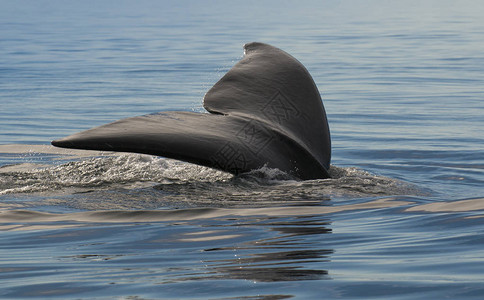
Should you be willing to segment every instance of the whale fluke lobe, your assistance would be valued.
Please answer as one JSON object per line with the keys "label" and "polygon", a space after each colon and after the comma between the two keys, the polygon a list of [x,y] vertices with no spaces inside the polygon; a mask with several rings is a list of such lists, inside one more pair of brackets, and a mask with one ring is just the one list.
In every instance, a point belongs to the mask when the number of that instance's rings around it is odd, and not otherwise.
{"label": "whale fluke lobe", "polygon": [[331,154],[331,143],[328,123],[319,92],[310,74],[302,64],[286,52],[267,44],[259,43],[244,44],[245,56],[217,82],[205,95],[203,106],[210,113],[178,112],[164,112],[124,119],[81,132],[51,143],[55,146],[69,148],[144,153],[177,159],[218,169],[236,174],[258,169],[264,166],[279,169],[301,179],[328,178]]}

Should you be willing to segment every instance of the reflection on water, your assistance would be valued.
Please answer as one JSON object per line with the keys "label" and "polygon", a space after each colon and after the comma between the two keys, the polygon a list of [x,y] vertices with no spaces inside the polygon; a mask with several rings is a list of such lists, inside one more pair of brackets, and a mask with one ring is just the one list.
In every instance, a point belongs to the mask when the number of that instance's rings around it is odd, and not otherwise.
{"label": "reflection on water", "polygon": [[[482,243],[481,234],[483,227],[482,218],[467,217],[482,215],[482,210],[473,212],[443,212],[451,207],[444,205],[442,212],[425,212],[427,204],[381,199],[353,205],[315,206],[299,207],[295,206],[230,209],[218,208],[157,211],[104,211],[54,214],[23,211],[7,211],[0,214],[2,233],[0,237],[0,297],[13,298],[33,296],[42,293],[75,298],[92,298],[104,295],[109,298],[125,291],[143,298],[183,298],[192,296],[195,290],[201,299],[227,298],[231,295],[237,299],[258,295],[291,297],[302,296],[311,299],[320,297],[323,292],[336,297],[338,291],[345,291],[344,296],[357,298],[365,294],[367,299],[396,295],[405,295],[404,299],[414,299],[416,287],[422,297],[432,298],[444,294],[460,299],[465,295],[477,300],[482,293]],[[456,201],[455,206],[470,205],[474,209],[481,199]],[[319,214],[325,209],[329,209],[328,214]]]}
{"label": "reflection on water", "polygon": [[[80,223],[65,221],[56,222],[39,220],[34,222],[38,227],[27,228],[23,231],[8,230],[0,237],[1,249],[17,249],[16,253],[11,255],[8,261],[0,261],[3,266],[1,278],[5,279],[0,285],[10,287],[2,293],[8,297],[26,297],[42,293],[60,296],[65,295],[77,295],[88,298],[93,292],[110,295],[121,287],[127,288],[141,295],[181,296],[185,292],[183,286],[200,289],[200,282],[212,282],[232,280],[246,280],[252,290],[255,283],[322,280],[329,278],[325,264],[330,261],[333,250],[325,245],[325,236],[332,234],[329,219],[318,216],[309,216],[288,218],[271,216],[254,217],[224,217],[206,220],[140,223]],[[146,294],[143,287],[148,283],[156,285]],[[24,261],[24,255],[32,250],[37,253]],[[12,221],[5,226],[13,226],[18,222]],[[85,283],[77,286],[76,281]],[[16,283],[15,278],[23,278]],[[55,286],[49,282],[59,282]],[[3,242],[10,241],[8,245]]]}
{"label": "reflection on water", "polygon": [[[323,269],[314,269],[315,266],[320,266],[322,262],[327,262],[334,250],[313,248],[314,245],[305,245],[303,236],[330,234],[329,222],[319,221],[303,218],[294,221],[276,222],[269,220],[250,225],[262,226],[278,233],[275,237],[246,242],[232,247],[204,249],[204,251],[228,252],[234,253],[234,257],[230,259],[204,261],[209,269],[214,269],[214,274],[210,275],[207,279],[227,278],[248,280],[258,282],[292,281],[305,280],[318,280],[323,279],[328,275],[328,271]],[[313,237],[319,240],[323,240],[324,236]],[[249,253],[240,255],[239,252]]]}

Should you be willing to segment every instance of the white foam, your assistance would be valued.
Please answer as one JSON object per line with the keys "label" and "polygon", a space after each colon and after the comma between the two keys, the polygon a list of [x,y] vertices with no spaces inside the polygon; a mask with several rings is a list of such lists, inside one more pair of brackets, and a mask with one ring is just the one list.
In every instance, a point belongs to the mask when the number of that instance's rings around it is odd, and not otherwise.
{"label": "white foam", "polygon": [[[328,198],[341,197],[361,197],[387,195],[415,194],[416,188],[397,180],[375,175],[360,169],[331,166],[330,171],[332,178],[319,180],[299,181],[282,171],[266,167],[237,176],[209,168],[183,162],[148,155],[132,154],[103,154],[103,156],[81,158],[61,164],[25,164],[11,165],[0,169],[0,194],[31,193],[41,193],[54,196],[60,194],[73,194],[87,191],[101,193],[108,191],[112,196],[114,190],[121,190],[125,192],[117,192],[118,201],[126,201],[125,207],[132,199],[146,197],[145,201],[151,205],[153,201],[168,201],[172,203],[183,203],[187,205],[254,205],[272,205],[276,203],[287,203],[293,201],[323,201]],[[138,190],[150,188],[151,193]],[[48,146],[37,150],[52,150]],[[136,198],[136,193],[143,195]],[[113,208],[119,204],[112,203]]]}

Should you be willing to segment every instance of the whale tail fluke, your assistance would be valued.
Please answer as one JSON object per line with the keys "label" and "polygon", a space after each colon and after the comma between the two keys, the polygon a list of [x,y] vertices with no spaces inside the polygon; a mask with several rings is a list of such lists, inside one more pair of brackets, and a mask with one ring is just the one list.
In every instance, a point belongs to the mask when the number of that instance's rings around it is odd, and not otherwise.
{"label": "whale tail fluke", "polygon": [[207,92],[204,98],[204,107],[209,113],[177,112],[167,112],[124,119],[72,135],[52,142],[54,146],[69,148],[143,153],[173,158],[219,169],[236,174],[260,168],[264,166],[279,169],[302,179],[328,178],[331,153],[331,144],[328,122],[318,89],[306,68],[297,60],[282,50],[263,43],[249,43],[244,46],[245,56]]}

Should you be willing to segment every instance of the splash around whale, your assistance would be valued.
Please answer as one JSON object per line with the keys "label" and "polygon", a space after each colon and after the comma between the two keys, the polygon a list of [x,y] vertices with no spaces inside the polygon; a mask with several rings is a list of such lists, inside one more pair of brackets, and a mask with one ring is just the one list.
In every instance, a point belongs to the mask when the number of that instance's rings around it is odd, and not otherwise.
{"label": "splash around whale", "polygon": [[311,179],[328,178],[331,154],[331,143],[328,123],[324,107],[317,87],[307,69],[293,57],[282,50],[267,44],[254,42],[244,45],[244,57],[223,76],[205,95],[202,105],[209,113],[179,112],[164,112],[128,118],[81,132],[52,142],[54,146],[66,148],[142,153],[177,159],[222,170],[235,174],[239,174],[264,167],[275,168],[301,179]]}

